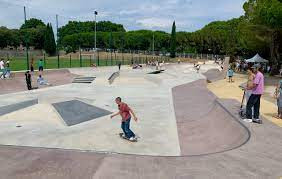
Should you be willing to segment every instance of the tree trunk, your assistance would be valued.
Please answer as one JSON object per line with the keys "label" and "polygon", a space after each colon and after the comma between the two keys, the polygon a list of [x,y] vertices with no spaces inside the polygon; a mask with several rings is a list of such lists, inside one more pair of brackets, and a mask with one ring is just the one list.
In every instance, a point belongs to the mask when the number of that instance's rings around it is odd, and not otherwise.
{"label": "tree trunk", "polygon": [[278,30],[276,30],[272,32],[271,37],[270,48],[271,60],[272,68],[271,75],[274,75],[278,74],[281,67],[280,54],[279,52],[280,38],[279,38],[281,34],[280,33]]}

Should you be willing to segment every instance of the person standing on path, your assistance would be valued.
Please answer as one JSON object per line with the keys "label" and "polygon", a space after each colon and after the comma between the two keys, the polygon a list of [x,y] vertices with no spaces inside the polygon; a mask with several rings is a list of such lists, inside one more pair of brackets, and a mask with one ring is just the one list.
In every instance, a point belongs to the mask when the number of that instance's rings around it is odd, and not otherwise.
{"label": "person standing on path", "polygon": [[28,90],[31,90],[32,89],[31,82],[31,75],[29,71],[28,70],[25,74],[26,80],[26,82]]}
{"label": "person standing on path", "polygon": [[282,119],[282,80],[280,80],[275,91],[274,96],[277,100],[278,112],[277,118]]}
{"label": "person standing on path", "polygon": [[0,78],[2,78],[3,77],[4,79],[4,72],[5,66],[4,59],[1,59],[0,62]]}
{"label": "person standing on path", "polygon": [[[261,67],[259,64],[257,64],[252,67],[254,72],[255,76],[253,83],[248,89],[248,90],[252,90],[252,93],[249,99],[247,104],[246,115],[247,119],[252,119],[253,123],[257,123],[262,124],[262,120],[259,118],[260,114],[260,103],[261,95],[263,94],[264,90],[264,78],[263,74],[259,71]],[[254,107],[254,114],[253,118],[252,117],[252,107]]]}
{"label": "person standing on path", "polygon": [[44,67],[44,63],[42,59],[41,58],[38,62],[38,66],[39,72],[41,72],[42,74]]}
{"label": "person standing on path", "polygon": [[229,77],[229,83],[232,82],[234,82],[233,79],[234,72],[231,67],[230,67],[227,72],[227,76]]}
{"label": "person standing on path", "polygon": [[249,69],[247,70],[248,78],[246,89],[245,100],[246,98],[246,105],[252,93],[251,87],[252,89],[254,78],[255,80],[255,75],[252,71],[252,69]]}
{"label": "person standing on path", "polygon": [[119,112],[111,116],[111,118],[116,117],[114,116],[120,115],[122,118],[121,129],[122,127],[123,133],[122,137],[124,137],[131,141],[132,141],[136,140],[135,135],[130,129],[131,114],[132,114],[135,121],[137,122],[138,119],[137,118],[135,114],[131,108],[125,103],[123,103],[120,97],[117,97],[115,100],[115,101],[118,106]]}
{"label": "person standing on path", "polygon": [[120,61],[118,65],[119,70],[120,72],[121,67],[121,63]]}

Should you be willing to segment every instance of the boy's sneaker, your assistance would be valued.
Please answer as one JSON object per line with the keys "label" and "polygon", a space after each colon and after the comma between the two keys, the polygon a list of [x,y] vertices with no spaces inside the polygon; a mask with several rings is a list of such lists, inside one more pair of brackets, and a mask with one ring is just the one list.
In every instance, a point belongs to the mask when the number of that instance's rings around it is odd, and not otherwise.
{"label": "boy's sneaker", "polygon": [[126,137],[124,133],[120,133],[119,135],[121,135],[119,136],[125,138]]}
{"label": "boy's sneaker", "polygon": [[243,119],[244,122],[248,123],[252,123],[254,121],[251,119]]}
{"label": "boy's sneaker", "polygon": [[260,119],[253,119],[253,123],[262,124],[262,120]]}
{"label": "boy's sneaker", "polygon": [[129,138],[130,141],[136,141],[136,138],[134,137]]}

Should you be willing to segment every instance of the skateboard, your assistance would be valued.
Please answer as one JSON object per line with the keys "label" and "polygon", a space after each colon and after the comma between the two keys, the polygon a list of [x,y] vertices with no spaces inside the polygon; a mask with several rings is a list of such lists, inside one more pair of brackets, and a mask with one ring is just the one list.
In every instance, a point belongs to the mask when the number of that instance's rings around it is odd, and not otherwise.
{"label": "skateboard", "polygon": [[124,137],[123,138],[123,133],[119,133],[120,138],[121,138],[128,141],[133,142],[137,142],[138,141],[136,137],[134,140],[129,140],[128,138]]}

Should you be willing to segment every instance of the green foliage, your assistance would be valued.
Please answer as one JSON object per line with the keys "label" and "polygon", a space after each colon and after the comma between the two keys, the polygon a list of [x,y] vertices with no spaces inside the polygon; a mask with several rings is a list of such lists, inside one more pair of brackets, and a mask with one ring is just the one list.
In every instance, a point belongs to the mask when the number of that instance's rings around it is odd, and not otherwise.
{"label": "green foliage", "polygon": [[3,48],[8,46],[17,47],[20,45],[20,38],[19,31],[17,30],[11,30],[5,27],[0,27],[0,48]]}
{"label": "green foliage", "polygon": [[28,20],[20,27],[21,31],[23,29],[38,28],[40,26],[45,26],[43,27],[47,26],[40,20],[35,18],[32,18]]}
{"label": "green foliage", "polygon": [[175,58],[176,56],[176,28],[175,21],[174,21],[172,26],[172,30],[170,42],[170,56],[171,58]]}
{"label": "green foliage", "polygon": [[44,42],[44,49],[48,54],[53,55],[56,53],[56,45],[53,31],[51,23],[49,25],[48,23],[45,31]]}
{"label": "green foliage", "polygon": [[272,74],[278,73],[278,69],[279,70],[282,63],[281,58],[280,51],[281,53],[282,33],[282,2],[278,0],[248,0],[244,5],[245,14],[246,18],[250,23],[250,29],[252,29],[255,36],[260,40],[268,44],[270,48],[269,52],[271,57],[270,62],[273,68]]}
{"label": "green foliage", "polygon": [[[94,32],[95,30],[95,22],[93,21],[80,22],[74,21],[70,21],[69,23],[59,29],[58,33],[59,37],[59,42],[61,42],[61,41],[65,36],[70,35],[81,33]],[[125,32],[124,26],[120,24],[116,24],[108,21],[100,21],[102,22],[97,22],[97,32]]]}

